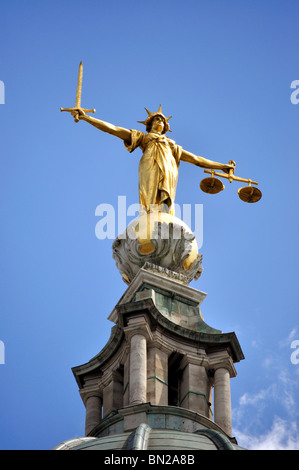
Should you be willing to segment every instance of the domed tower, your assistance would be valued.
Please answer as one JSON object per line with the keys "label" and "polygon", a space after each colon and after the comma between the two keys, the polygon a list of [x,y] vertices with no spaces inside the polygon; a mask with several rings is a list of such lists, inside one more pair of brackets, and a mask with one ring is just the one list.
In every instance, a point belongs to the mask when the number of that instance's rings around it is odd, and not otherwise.
{"label": "domed tower", "polygon": [[146,133],[133,129],[126,129],[86,115],[94,110],[81,109],[81,94],[83,67],[82,62],[79,67],[78,82],[75,108],[60,108],[73,114],[76,122],[82,120],[102,131],[121,139],[129,153],[139,148],[143,154],[139,164],[139,194],[140,214],[113,243],[113,256],[124,281],[128,287],[108,318],[113,324],[110,338],[102,351],[85,364],[72,368],[86,411],[85,437],[62,443],[55,449],[106,450],[169,450],[234,449],[239,448],[232,434],[230,380],[236,376],[235,364],[244,358],[239,342],[234,332],[225,333],[208,325],[203,319],[200,308],[205,297],[204,293],[189,286],[190,282],[199,278],[202,271],[202,257],[198,252],[197,242],[189,227],[174,215],[178,170],[181,160],[203,168],[212,176],[202,181],[200,187],[205,192],[215,194],[223,190],[224,186],[215,176],[248,183],[248,187],[240,188],[239,195],[244,202],[257,202],[261,197],[261,192],[250,185],[258,182],[234,176],[235,162],[224,164],[209,160],[187,151],[167,136],[170,117],[165,117],[160,106],[157,112],[146,111],[148,115],[145,121]]}
{"label": "domed tower", "polygon": [[[151,230],[145,230],[146,236],[142,238],[129,236],[130,228],[113,242],[113,257],[128,287],[108,317],[113,324],[110,338],[104,348],[87,363],[72,368],[86,411],[85,437],[75,439],[61,443],[55,449],[64,450],[175,450],[193,451],[205,449],[212,450],[234,450],[240,448],[232,435],[230,379],[236,376],[235,364],[244,358],[239,342],[234,332],[225,333],[208,325],[203,318],[200,308],[206,294],[189,286],[190,280],[200,277],[202,256],[198,254],[196,240],[191,231],[177,217],[159,213],[151,226]],[[140,232],[148,217],[139,217],[133,226]],[[167,228],[167,237],[161,236]]]}

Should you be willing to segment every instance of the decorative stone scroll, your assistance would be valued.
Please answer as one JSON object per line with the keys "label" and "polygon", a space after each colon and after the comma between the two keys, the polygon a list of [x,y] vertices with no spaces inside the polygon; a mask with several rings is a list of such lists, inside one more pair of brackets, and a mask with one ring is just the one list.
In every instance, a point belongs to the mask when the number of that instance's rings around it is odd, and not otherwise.
{"label": "decorative stone scroll", "polygon": [[146,214],[142,214],[129,225],[123,234],[119,235],[114,241],[112,246],[113,252],[113,257],[125,283],[130,284],[137,273],[146,263],[157,266],[178,274],[182,282],[189,284],[193,279],[197,280],[200,276],[202,272],[202,255],[198,253],[198,247],[195,236],[189,227],[180,219],[170,214],[163,212],[156,211]]}

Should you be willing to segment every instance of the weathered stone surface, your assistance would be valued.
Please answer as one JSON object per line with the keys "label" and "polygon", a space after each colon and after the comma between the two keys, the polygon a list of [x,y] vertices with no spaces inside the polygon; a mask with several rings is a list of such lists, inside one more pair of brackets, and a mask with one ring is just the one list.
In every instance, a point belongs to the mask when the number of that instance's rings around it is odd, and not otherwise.
{"label": "weathered stone surface", "polygon": [[[78,383],[82,399],[86,407],[87,419],[86,434],[102,439],[109,434],[114,436],[133,432],[140,426],[148,426],[154,429],[166,429],[190,433],[197,433],[203,430],[220,430],[231,437],[231,417],[229,380],[237,375],[234,364],[244,357],[235,333],[224,333],[207,325],[201,315],[200,306],[206,295],[182,282],[180,273],[174,275],[165,268],[157,267],[148,265],[140,269],[109,316],[110,320],[114,323],[108,343],[98,354],[87,363],[72,369]],[[214,388],[214,403],[212,403],[212,388]]]}
{"label": "weathered stone surface", "polygon": [[132,281],[140,269],[146,262],[169,270],[182,276],[181,281],[188,285],[193,279],[197,280],[200,276],[202,272],[202,255],[198,253],[198,246],[194,235],[189,227],[180,219],[172,215],[161,212],[152,212],[148,214],[141,215],[128,226],[125,232],[117,237],[113,243],[112,247],[113,251],[113,257],[124,281],[128,284]]}

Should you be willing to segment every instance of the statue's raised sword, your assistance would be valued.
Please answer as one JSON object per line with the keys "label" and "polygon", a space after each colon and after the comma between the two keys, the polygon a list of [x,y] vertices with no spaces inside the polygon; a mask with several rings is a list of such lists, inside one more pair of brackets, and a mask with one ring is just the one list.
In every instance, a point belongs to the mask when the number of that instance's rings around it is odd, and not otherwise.
{"label": "statue's raised sword", "polygon": [[[60,108],[61,111],[66,111],[71,112],[76,110],[77,109],[81,109],[86,113],[95,113],[96,109],[87,109],[81,108],[81,98],[82,90],[83,70],[83,65],[81,60],[79,67],[78,78],[77,84],[76,99],[75,107],[73,108]],[[75,122],[79,122],[79,116],[77,113],[75,116]]]}

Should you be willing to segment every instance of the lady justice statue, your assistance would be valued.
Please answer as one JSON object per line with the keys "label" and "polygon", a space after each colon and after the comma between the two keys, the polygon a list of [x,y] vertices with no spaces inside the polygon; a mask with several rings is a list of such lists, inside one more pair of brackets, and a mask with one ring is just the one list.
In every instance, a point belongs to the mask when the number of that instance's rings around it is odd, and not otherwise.
{"label": "lady justice statue", "polygon": [[181,160],[203,168],[224,170],[226,172],[234,168],[232,165],[219,163],[207,159],[193,154],[185,150],[174,141],[167,137],[165,133],[170,132],[169,120],[171,117],[165,117],[160,104],[158,112],[150,112],[145,108],[148,115],[145,121],[138,121],[146,126],[146,133],[136,130],[129,130],[89,116],[80,108],[74,108],[71,113],[78,120],[82,120],[92,125],[102,131],[113,135],[123,140],[125,146],[128,151],[132,152],[138,147],[142,150],[143,154],[139,166],[139,201],[141,206],[145,208],[146,212],[150,212],[152,207],[160,207],[167,210],[169,214],[174,214],[174,205],[178,176],[178,168]]}
{"label": "lady justice statue", "polygon": [[146,126],[146,132],[126,129],[92,117],[85,113],[96,110],[87,110],[81,107],[81,97],[83,66],[80,62],[75,108],[61,108],[61,111],[70,111],[76,122],[85,121],[98,129],[121,139],[129,153],[139,147],[143,153],[139,166],[139,192],[140,216],[128,226],[125,233],[118,236],[113,243],[113,256],[125,282],[129,284],[138,271],[146,263],[175,273],[182,278],[185,283],[198,278],[202,270],[201,264],[202,256],[198,254],[198,249],[195,237],[190,228],[174,214],[174,205],[178,176],[178,168],[181,160],[206,169],[217,170],[223,170],[227,174],[233,171],[234,167],[231,163],[227,164],[218,163],[193,154],[185,150],[173,140],[167,137],[165,133],[170,132],[169,117],[164,116],[160,105],[158,111],[152,113],[146,109],[147,117],[144,121],[138,121]]}

